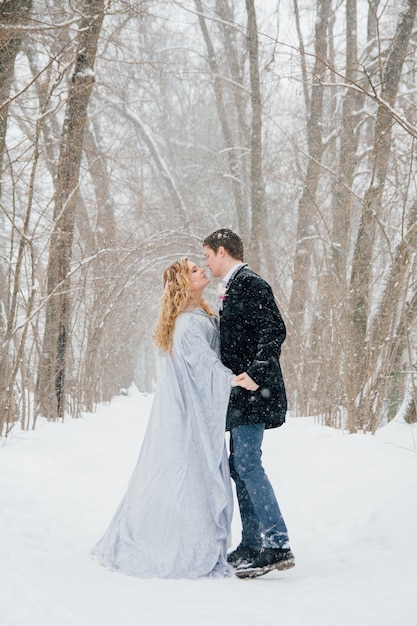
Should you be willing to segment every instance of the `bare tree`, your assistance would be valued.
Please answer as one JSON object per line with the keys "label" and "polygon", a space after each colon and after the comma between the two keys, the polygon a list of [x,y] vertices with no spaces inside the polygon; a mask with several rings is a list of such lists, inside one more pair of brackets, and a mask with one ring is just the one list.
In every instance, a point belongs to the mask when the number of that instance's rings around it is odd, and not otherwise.
{"label": "bare tree", "polygon": [[[198,19],[201,31],[207,50],[207,60],[213,79],[213,86],[217,111],[226,149],[232,187],[239,228],[245,238],[250,236],[250,219],[245,201],[245,196],[243,184],[243,173],[239,154],[240,150],[233,132],[233,126],[229,120],[227,97],[225,90],[226,83],[217,59],[216,52],[207,25],[201,0],[194,0],[198,15]],[[232,61],[234,90],[241,79],[238,74],[236,58],[233,51],[227,50],[227,57]],[[217,3],[222,15],[224,15],[230,22],[232,18],[231,10],[226,0]],[[242,121],[240,104],[242,100],[243,84],[238,99],[240,103],[235,105],[238,116],[240,131]],[[225,36],[225,45],[228,45],[230,41],[229,37]]]}
{"label": "bare tree", "polygon": [[[34,423],[34,393],[41,413],[50,419],[94,409],[95,402],[107,401],[133,380],[149,391],[153,388],[154,364],[151,336],[163,269],[178,255],[201,255],[201,240],[213,227],[236,226],[249,244],[250,261],[268,273],[289,326],[284,356],[291,411],[319,415],[328,425],[373,431],[398,411],[409,420],[415,419],[416,241],[415,133],[416,114],[414,41],[405,14],[412,18],[414,3],[372,0],[318,0],[314,10],[306,0],[293,0],[294,23],[280,7],[248,2],[242,5],[223,0],[168,3],[164,0],[55,2],[32,4],[33,21],[5,23],[0,39],[21,37],[18,59],[1,85],[3,111],[7,111],[2,178],[0,249],[2,423],[27,428]],[[363,326],[359,326],[361,297],[365,299]],[[299,50],[294,49],[292,35],[298,36]],[[0,48],[0,60],[5,58],[6,45]],[[215,289],[207,292],[215,305]]]}
{"label": "bare tree", "polygon": [[356,365],[352,375],[352,387],[349,391],[349,396],[355,399],[356,415],[350,417],[352,430],[359,425],[374,429],[371,408],[374,400],[368,378],[374,374],[369,367],[369,360],[385,341],[386,335],[373,335],[371,343],[367,335],[371,301],[370,294],[370,284],[372,272],[372,254],[374,247],[376,219],[380,213],[391,151],[392,131],[393,122],[390,110],[394,107],[403,66],[414,24],[417,7],[417,0],[409,0],[406,4],[406,9],[400,17],[384,70],[380,98],[375,125],[374,147],[372,157],[372,172],[370,184],[364,198],[362,213],[354,252],[350,285],[352,296],[353,331],[352,348],[356,357]]}
{"label": "bare tree", "polygon": [[[22,43],[22,29],[28,21],[32,4],[31,0],[4,0],[0,6],[0,174],[2,174],[4,155],[6,148],[6,137],[10,90],[14,73],[15,60]],[[12,361],[9,351],[12,325],[16,315],[16,293],[19,288],[20,267],[18,263],[17,273],[14,277],[14,295],[10,301],[8,289],[9,276],[4,275],[2,265],[0,263],[0,437],[3,431],[4,424],[14,423],[18,418],[19,414],[16,397],[14,391],[14,382],[17,370],[16,361]],[[26,242],[26,233],[21,233],[18,257],[22,260],[23,252]],[[0,176],[0,200],[2,188],[2,176]],[[19,352],[22,359],[22,343]],[[27,228],[27,220],[23,229]]]}
{"label": "bare tree", "polygon": [[5,141],[7,125],[8,103],[9,94],[14,72],[14,68],[15,60],[22,43],[22,29],[27,22],[29,17],[32,4],[32,0],[3,0],[0,6],[0,170],[1,172],[5,145]]}
{"label": "bare tree", "polygon": [[246,0],[246,7],[248,20],[247,25],[247,38],[251,92],[251,170],[250,181],[252,224],[250,246],[251,262],[255,268],[260,268],[261,263],[260,254],[261,249],[260,245],[262,237],[265,233],[266,215],[265,187],[263,174],[262,135],[262,105],[259,72],[257,19],[254,0]]}
{"label": "bare tree", "polygon": [[326,73],[328,24],[331,8],[331,0],[317,0],[317,15],[314,40],[315,49],[314,54],[315,60],[313,72],[313,79],[307,112],[307,144],[308,156],[307,169],[303,191],[298,207],[298,220],[294,261],[293,278],[289,311],[289,315],[298,332],[302,335],[304,324],[304,315],[306,304],[306,295],[309,290],[309,269],[311,261],[312,243],[316,235],[313,218],[315,214],[316,196],[321,168],[321,160],[324,148],[323,139],[323,108],[324,86]]}
{"label": "bare tree", "polygon": [[[307,121],[307,167],[301,196],[298,205],[296,242],[293,266],[291,292],[288,314],[291,323],[292,333],[290,340],[293,350],[302,354],[307,347],[305,340],[306,323],[305,312],[311,296],[311,264],[315,240],[317,236],[315,221],[317,201],[317,192],[320,180],[322,158],[324,150],[323,134],[324,120],[323,114],[325,89],[324,85],[327,69],[328,26],[332,4],[330,0],[317,0],[317,16],[315,24],[314,49],[314,67],[312,71],[312,82],[310,93],[305,89]],[[304,413],[308,410],[308,404],[311,399],[310,378],[306,373],[310,366],[306,360],[298,371],[294,370],[294,380],[296,389],[298,410]]]}
{"label": "bare tree", "polygon": [[53,222],[55,227],[51,237],[49,255],[47,291],[49,298],[46,310],[46,316],[43,351],[41,358],[37,388],[37,395],[40,412],[49,419],[62,418],[65,410],[66,390],[65,386],[66,362],[69,341],[70,295],[68,276],[71,262],[74,227],[78,196],[79,174],[83,144],[83,138],[86,122],[87,108],[94,83],[94,75],[93,70],[100,31],[104,16],[105,0],[86,0],[81,4],[82,16],[79,28],[79,38],[74,71],[71,80],[71,86],[62,134]]}

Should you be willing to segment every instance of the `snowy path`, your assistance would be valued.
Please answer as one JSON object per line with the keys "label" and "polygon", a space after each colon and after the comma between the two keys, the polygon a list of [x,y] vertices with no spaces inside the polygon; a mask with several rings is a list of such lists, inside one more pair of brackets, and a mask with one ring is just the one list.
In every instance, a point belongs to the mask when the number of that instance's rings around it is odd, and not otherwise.
{"label": "snowy path", "polygon": [[[130,397],[119,397],[108,407],[100,407],[96,414],[58,424],[40,423],[34,432],[23,433],[16,430],[0,451],[0,619],[2,626],[157,626],[177,624],[183,626],[267,626],[417,626],[417,455],[413,441],[416,431],[404,424],[391,424],[375,436],[348,436],[316,424],[309,418],[290,419],[283,428],[265,434],[264,460],[287,523],[296,560],[296,568],[245,582],[237,579],[185,581],[141,580],[110,572],[89,558],[89,549],[104,530],[123,492],[137,457],[152,397],[133,392]],[[239,519],[236,511],[233,532],[234,544],[239,541]]]}

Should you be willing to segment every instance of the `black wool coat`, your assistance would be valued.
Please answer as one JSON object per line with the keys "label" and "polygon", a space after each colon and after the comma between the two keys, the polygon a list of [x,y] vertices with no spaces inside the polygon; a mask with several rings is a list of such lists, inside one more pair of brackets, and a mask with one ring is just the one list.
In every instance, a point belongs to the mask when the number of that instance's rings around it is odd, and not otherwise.
{"label": "black wool coat", "polygon": [[236,374],[246,372],[260,386],[256,392],[248,391],[240,387],[232,387],[225,428],[229,430],[240,425],[262,423],[268,428],[278,427],[284,423],[287,407],[287,401],[285,387],[279,360],[281,351],[281,347],[286,335],[286,328],[277,306],[270,285],[246,265],[238,269],[227,286],[220,318],[221,361]]}

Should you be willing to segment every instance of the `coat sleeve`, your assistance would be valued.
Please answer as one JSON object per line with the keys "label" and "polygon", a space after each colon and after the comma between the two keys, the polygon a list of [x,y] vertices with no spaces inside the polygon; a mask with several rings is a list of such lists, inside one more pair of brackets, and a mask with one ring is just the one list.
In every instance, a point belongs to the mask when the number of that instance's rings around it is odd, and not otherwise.
{"label": "coat sleeve", "polygon": [[247,295],[246,302],[248,318],[254,321],[254,328],[256,328],[256,356],[247,370],[248,375],[261,387],[272,385],[277,382],[280,376],[280,369],[279,360],[282,344],[286,336],[286,328],[275,301],[271,288],[266,281],[252,279],[245,289]]}

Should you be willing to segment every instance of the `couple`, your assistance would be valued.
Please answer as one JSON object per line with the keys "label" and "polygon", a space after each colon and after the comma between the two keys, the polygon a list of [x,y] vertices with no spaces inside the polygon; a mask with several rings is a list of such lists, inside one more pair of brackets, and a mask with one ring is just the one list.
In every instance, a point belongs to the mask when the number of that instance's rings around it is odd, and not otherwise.
{"label": "couple", "polygon": [[[126,492],[104,536],[93,549],[93,554],[110,569],[140,577],[189,578],[229,576],[231,565],[240,579],[260,576],[274,569],[283,570],[295,565],[289,546],[287,530],[271,485],[261,464],[261,448],[264,429],[280,426],[285,421],[286,397],[279,361],[281,345],[285,337],[285,327],[269,285],[243,263],[243,244],[239,236],[229,229],[221,229],[208,236],[203,243],[207,266],[214,277],[224,279],[219,287],[220,337],[217,320],[202,294],[209,282],[204,270],[187,259],[176,261],[164,272],[164,290],[154,340],[161,353],[161,367],[158,385],[141,451]],[[242,538],[238,548],[227,554],[233,507],[230,474],[235,482],[242,523]],[[225,428],[230,431],[230,456],[228,462],[224,434]]]}

